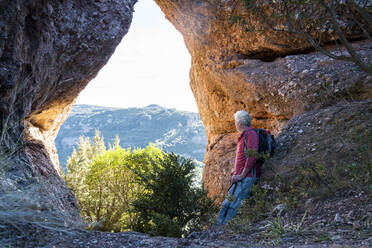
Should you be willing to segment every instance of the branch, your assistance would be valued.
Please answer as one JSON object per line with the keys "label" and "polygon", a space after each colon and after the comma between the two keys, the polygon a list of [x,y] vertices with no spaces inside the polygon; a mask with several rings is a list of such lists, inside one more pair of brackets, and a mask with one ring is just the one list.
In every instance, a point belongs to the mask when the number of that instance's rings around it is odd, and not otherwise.
{"label": "branch", "polygon": [[349,41],[348,41],[340,27],[337,21],[336,12],[335,14],[334,5],[334,0],[331,0],[331,7],[322,0],[319,0],[320,4],[324,7],[330,12],[331,20],[335,28],[336,32],[339,37],[339,38],[353,59],[353,63],[354,61],[360,68],[361,69],[366,72],[371,73],[371,69],[366,65],[365,65],[356,52]]}

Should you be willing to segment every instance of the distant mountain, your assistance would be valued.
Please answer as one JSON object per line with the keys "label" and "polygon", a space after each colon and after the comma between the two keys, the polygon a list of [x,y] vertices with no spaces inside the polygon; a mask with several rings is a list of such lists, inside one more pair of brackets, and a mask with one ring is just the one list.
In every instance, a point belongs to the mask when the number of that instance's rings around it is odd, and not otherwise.
{"label": "distant mountain", "polygon": [[201,161],[203,161],[207,139],[206,134],[198,113],[188,112],[165,108],[157,105],[152,105],[142,108],[128,108],[124,109],[104,107],[88,105],[74,105],[68,119],[62,125],[55,141],[61,165],[65,166],[67,160],[74,148],[78,145],[80,136],[94,137],[96,128],[100,131],[105,140],[106,145],[114,142],[115,136],[118,135],[120,139],[120,146],[125,148],[128,147],[139,147],[144,148],[150,141],[158,147],[166,151],[172,152]]}

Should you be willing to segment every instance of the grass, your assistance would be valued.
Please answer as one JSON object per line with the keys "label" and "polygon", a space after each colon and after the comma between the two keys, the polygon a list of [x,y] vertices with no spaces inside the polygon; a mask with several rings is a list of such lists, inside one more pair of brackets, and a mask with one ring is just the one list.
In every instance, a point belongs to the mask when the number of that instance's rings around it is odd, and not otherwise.
{"label": "grass", "polygon": [[[74,235],[74,231],[68,228],[72,225],[64,215],[69,214],[55,209],[55,200],[50,194],[50,189],[52,182],[48,180],[42,180],[38,178],[17,178],[13,171],[14,165],[12,161],[14,161],[17,151],[5,153],[0,154],[0,247],[22,247],[26,244],[30,247],[39,247],[48,246],[49,242],[53,241],[52,235],[57,233],[62,234]],[[31,246],[28,244],[36,244]],[[56,194],[54,197],[58,197]]]}
{"label": "grass", "polygon": [[36,184],[32,184],[22,191],[18,190],[8,190],[0,195],[0,247],[6,247],[11,244],[19,244],[23,242],[29,242],[34,241],[33,239],[46,230],[51,231],[66,232],[66,226],[63,218],[46,209],[40,202],[39,195],[40,188]]}
{"label": "grass", "polygon": [[285,234],[289,233],[298,235],[301,233],[304,221],[307,215],[307,211],[306,210],[301,219],[298,223],[294,223],[287,221],[284,220],[281,216],[277,216],[274,220],[269,222],[270,234],[275,237],[281,237]]}
{"label": "grass", "polygon": [[[26,244],[35,244],[28,247],[49,247],[54,241],[53,235],[67,235],[73,237],[78,229],[71,229],[71,223],[67,222],[63,212],[55,210],[51,206],[52,202],[48,202],[48,198],[42,193],[48,190],[49,184],[48,182],[41,183],[36,181],[21,189],[8,180],[1,178],[2,184],[2,191],[0,195],[0,247],[22,247]],[[8,187],[3,186],[7,183]]]}

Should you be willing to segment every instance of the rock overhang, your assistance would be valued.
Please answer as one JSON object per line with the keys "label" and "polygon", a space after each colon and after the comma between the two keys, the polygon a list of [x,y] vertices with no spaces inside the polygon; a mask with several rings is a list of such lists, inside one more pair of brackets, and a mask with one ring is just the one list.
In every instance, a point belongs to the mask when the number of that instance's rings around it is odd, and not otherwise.
{"label": "rock overhang", "polygon": [[[219,175],[217,182],[212,182],[205,176],[203,180],[210,187],[218,188],[213,194],[223,192],[223,176],[232,166],[235,131],[233,113],[240,109],[245,109],[252,113],[254,126],[268,128],[278,133],[292,116],[307,111],[350,98],[362,100],[371,98],[371,78],[361,72],[352,64],[344,62],[335,62],[316,52],[304,54],[313,48],[300,37],[268,32],[252,33],[244,32],[243,28],[230,22],[231,15],[248,15],[239,1],[216,1],[156,0],[166,17],[184,37],[185,44],[192,57],[192,66],[190,72],[190,82],[208,137],[206,160],[206,171],[212,170]],[[49,1],[36,0],[25,3],[5,1],[2,5],[0,29],[4,32],[0,44],[0,83],[1,91],[0,112],[8,127],[5,131],[3,121],[2,137],[3,145],[9,147],[17,141],[26,128],[26,146],[33,147],[26,157],[37,157],[37,146],[50,155],[50,172],[57,174],[52,165],[52,160],[57,161],[53,141],[60,125],[67,117],[69,110],[80,92],[105,64],[129,28],[135,0],[95,1],[66,1],[62,3]],[[370,43],[362,42],[356,45],[361,53],[370,56]],[[346,31],[353,39],[359,35],[349,25]],[[37,168],[38,161],[34,159],[32,168]],[[231,150],[227,155],[223,152],[225,148]],[[232,7],[232,2],[238,2],[236,6]],[[326,38],[333,39],[327,33]],[[215,161],[217,157],[222,161]]]}

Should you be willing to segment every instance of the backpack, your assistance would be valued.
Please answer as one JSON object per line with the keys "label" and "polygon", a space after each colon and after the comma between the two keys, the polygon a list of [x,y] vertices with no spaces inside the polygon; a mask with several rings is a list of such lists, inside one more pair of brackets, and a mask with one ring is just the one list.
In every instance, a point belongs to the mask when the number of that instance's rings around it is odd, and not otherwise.
{"label": "backpack", "polygon": [[[259,161],[257,162],[264,163],[268,155],[268,157],[269,157],[273,156],[276,144],[275,139],[273,135],[271,135],[270,131],[260,128],[255,129],[259,139],[259,143],[258,152],[260,154],[267,154],[266,157],[260,157],[255,160]],[[247,151],[245,138],[244,141],[245,152],[246,151]]]}
{"label": "backpack", "polygon": [[269,155],[270,157],[274,155],[274,152],[276,144],[275,139],[273,135],[271,135],[270,131],[260,128],[255,129],[255,130],[258,135],[259,139],[259,144],[258,153],[265,153]]}

